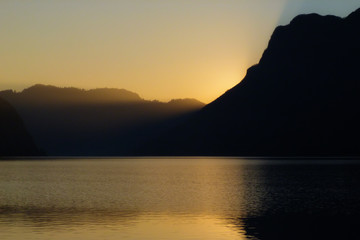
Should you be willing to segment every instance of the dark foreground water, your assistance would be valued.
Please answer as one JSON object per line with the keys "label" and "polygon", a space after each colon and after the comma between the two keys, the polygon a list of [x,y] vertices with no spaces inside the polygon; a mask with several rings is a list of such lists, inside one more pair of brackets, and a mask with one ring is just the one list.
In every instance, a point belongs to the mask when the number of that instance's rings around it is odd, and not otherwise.
{"label": "dark foreground water", "polygon": [[100,159],[4,161],[0,162],[0,240],[35,239],[137,239],[141,240],[152,239],[275,239],[358,239],[360,224],[360,161],[352,160],[302,160],[288,159],[274,160],[211,158],[162,158],[158,159],[144,158],[136,159]]}

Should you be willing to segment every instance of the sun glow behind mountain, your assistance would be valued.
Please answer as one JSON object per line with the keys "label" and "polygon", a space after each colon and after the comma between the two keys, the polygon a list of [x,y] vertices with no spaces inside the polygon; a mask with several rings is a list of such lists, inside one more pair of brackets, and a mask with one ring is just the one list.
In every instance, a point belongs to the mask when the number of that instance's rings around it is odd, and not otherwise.
{"label": "sun glow behind mountain", "polygon": [[274,27],[279,24],[286,24],[297,14],[313,10],[325,14],[330,13],[345,16],[359,4],[352,0],[342,1],[340,4],[333,0],[306,1],[284,0],[269,1],[265,0],[252,1],[224,0],[170,1],[154,0],[150,1],[140,0],[107,1],[93,0],[64,1],[60,0],[50,1],[36,0],[32,1],[6,0],[0,2],[0,18],[1,28],[0,49],[0,89],[10,88],[19,90],[37,83],[49,84],[59,86],[73,86],[87,89],[101,87],[123,88],[139,93],[143,98],[164,100],[189,97],[198,99],[204,102],[211,101],[236,84],[244,77],[247,68],[257,62],[266,46]]}

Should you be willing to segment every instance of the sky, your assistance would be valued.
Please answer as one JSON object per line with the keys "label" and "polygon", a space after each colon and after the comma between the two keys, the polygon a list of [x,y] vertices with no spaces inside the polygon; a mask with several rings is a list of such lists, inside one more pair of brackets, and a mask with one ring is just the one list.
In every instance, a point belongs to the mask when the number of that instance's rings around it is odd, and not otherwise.
{"label": "sky", "polygon": [[344,17],[360,7],[360,0],[197,0],[25,0],[0,0],[0,90],[11,89],[19,91],[37,83],[53,85],[61,87],[77,87],[86,89],[103,87],[122,88],[135,92],[145,99],[166,101],[176,98],[195,98],[207,104],[241,81],[249,67],[258,62],[276,26],[287,24],[298,14],[315,12],[324,15],[330,14]]}

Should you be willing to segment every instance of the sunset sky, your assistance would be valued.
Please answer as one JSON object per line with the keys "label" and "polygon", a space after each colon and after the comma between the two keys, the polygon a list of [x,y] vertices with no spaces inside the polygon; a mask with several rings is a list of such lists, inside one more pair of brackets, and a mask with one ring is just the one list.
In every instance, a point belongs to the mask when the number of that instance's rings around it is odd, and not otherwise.
{"label": "sunset sky", "polygon": [[38,0],[0,0],[0,90],[9,88],[19,90],[37,83],[84,88],[110,87],[123,88],[136,92],[146,99],[156,99],[165,101],[175,98],[192,97],[208,103],[239,82],[243,77],[248,67],[258,62],[275,27],[286,24],[298,14],[316,12],[322,14],[331,14],[343,17],[360,7],[360,0],[197,0]]}

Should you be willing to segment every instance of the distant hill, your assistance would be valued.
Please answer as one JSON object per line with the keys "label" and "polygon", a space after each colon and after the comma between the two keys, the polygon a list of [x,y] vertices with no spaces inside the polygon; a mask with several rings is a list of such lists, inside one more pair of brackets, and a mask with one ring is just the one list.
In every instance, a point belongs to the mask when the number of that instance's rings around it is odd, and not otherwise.
{"label": "distant hill", "polygon": [[138,94],[128,91],[124,89],[106,88],[102,88],[87,90],[70,87],[65,88],[61,88],[49,85],[36,84],[35,85],[23,90],[19,96],[22,98],[27,98],[33,102],[38,101],[43,101],[45,98],[47,101],[56,102],[69,103],[78,102],[76,103],[85,102],[92,102],[96,103],[107,102],[138,102],[143,100]]}
{"label": "distant hill", "polygon": [[343,19],[335,16],[321,16],[316,14],[300,15],[293,19],[289,25],[277,27],[259,63],[249,69],[245,77],[239,84],[205,107],[186,122],[153,141],[142,150],[144,155],[229,155],[304,156],[329,156],[360,155],[360,71],[360,9]]}
{"label": "distant hill", "polygon": [[204,104],[194,99],[181,99],[173,100],[168,103],[144,100],[138,94],[122,89],[113,89],[107,88],[87,90],[72,88],[62,88],[38,84],[18,92],[10,90],[1,91],[0,95],[14,106],[20,114],[38,146],[45,150],[48,155],[55,156],[86,156],[133,155],[136,148],[153,137],[157,136],[187,118],[189,114],[202,108]]}
{"label": "distant hill", "polygon": [[0,99],[0,157],[13,156],[26,156],[41,155],[41,152],[37,148],[32,140],[31,136],[27,132],[21,119],[12,106],[7,102],[1,98]]}

